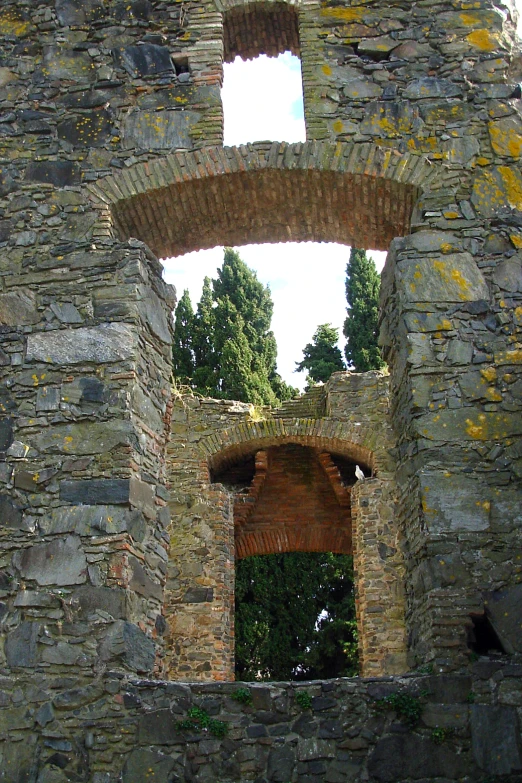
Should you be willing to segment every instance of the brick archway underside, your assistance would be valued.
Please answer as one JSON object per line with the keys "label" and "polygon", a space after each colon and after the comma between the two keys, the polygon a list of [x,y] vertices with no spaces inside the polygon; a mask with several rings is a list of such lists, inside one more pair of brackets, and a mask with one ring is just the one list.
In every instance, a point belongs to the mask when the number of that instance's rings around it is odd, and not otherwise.
{"label": "brick archway underside", "polygon": [[[347,554],[352,554],[351,489],[345,485],[331,455],[335,455],[363,466],[367,471],[378,472],[378,459],[376,453],[366,445],[376,435],[352,424],[310,419],[270,419],[257,422],[245,422],[237,427],[227,429],[201,443],[201,450],[211,475],[216,475],[250,456],[256,455],[256,468],[253,480],[248,492],[234,502],[235,541],[236,555],[238,559],[252,555],[294,551],[329,551]],[[268,474],[269,452],[276,447],[303,447],[313,455],[315,483],[322,495],[319,513],[317,507],[311,514],[301,513],[294,503],[288,517],[292,517],[291,524],[280,513],[277,525],[270,522],[270,509],[263,509],[260,515],[258,507]],[[275,495],[270,492],[272,505]],[[300,517],[305,524],[299,524]]]}
{"label": "brick archway underside", "polygon": [[343,483],[340,472],[329,453],[293,443],[258,450],[255,457],[255,474],[249,489],[236,494],[234,505],[235,559],[255,555],[290,552],[333,552],[345,554],[352,554],[351,488]]}
{"label": "brick archway underside", "polygon": [[218,147],[168,155],[161,159],[141,164],[88,186],[99,208],[104,209],[122,239],[132,236],[144,241],[158,257],[174,256],[219,245],[292,241],[328,241],[386,250],[394,237],[409,233],[411,214],[420,190],[435,176],[424,157],[367,144],[307,142],[297,144],[260,142],[235,148]]}

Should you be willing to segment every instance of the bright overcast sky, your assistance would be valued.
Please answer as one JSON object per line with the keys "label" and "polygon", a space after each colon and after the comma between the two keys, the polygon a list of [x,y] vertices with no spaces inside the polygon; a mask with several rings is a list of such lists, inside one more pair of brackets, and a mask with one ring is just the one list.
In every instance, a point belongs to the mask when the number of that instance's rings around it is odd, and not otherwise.
{"label": "bright overcast sky", "polygon": [[[295,362],[302,360],[302,351],[319,324],[330,323],[339,328],[341,349],[343,345],[342,328],[346,312],[345,287],[345,269],[349,254],[348,247],[332,244],[287,243],[271,245],[250,245],[239,248],[240,255],[247,264],[256,271],[259,279],[270,288],[274,305],[273,329],[278,343],[278,371],[288,383],[303,388],[306,373],[294,374]],[[225,145],[234,145],[257,140],[273,140],[293,142],[305,140],[300,63],[299,59],[287,53],[276,58],[260,57],[247,63],[238,58],[234,63],[225,65],[224,84],[222,93],[225,118]],[[178,297],[188,288],[195,309],[200,296],[204,276],[214,277],[223,260],[222,247],[164,261],[165,279],[176,286]],[[380,272],[384,264],[386,253],[376,251],[370,252]],[[522,13],[522,0],[517,0],[518,9]]]}

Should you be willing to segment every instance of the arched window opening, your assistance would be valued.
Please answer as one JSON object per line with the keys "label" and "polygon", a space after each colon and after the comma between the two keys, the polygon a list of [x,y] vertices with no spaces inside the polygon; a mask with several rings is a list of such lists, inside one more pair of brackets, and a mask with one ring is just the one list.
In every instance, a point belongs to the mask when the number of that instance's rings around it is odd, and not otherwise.
{"label": "arched window opening", "polygon": [[[351,488],[356,482],[356,463],[349,457],[294,443],[266,447],[222,461],[211,473],[211,480],[224,486],[233,496],[236,572],[235,609],[235,673],[239,680],[260,680],[328,678],[356,675],[358,666],[351,523]],[[370,476],[371,468],[364,464],[364,472]]]}

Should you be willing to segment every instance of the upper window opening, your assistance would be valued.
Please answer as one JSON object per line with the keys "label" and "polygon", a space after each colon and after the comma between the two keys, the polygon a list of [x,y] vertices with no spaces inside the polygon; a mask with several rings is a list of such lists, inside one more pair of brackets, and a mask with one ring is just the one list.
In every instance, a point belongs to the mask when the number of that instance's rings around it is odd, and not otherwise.
{"label": "upper window opening", "polygon": [[224,115],[224,143],[228,146],[238,145],[259,140],[297,142],[306,140],[304,117],[303,96],[297,16],[296,8],[286,3],[276,2],[271,4],[255,3],[233,8],[226,13],[224,21],[224,76],[222,96]]}
{"label": "upper window opening", "polygon": [[222,93],[224,116],[224,142],[227,147],[262,140],[297,142],[306,140],[300,60],[288,52],[275,58],[269,58],[263,55],[247,63],[236,57],[235,63],[224,66],[224,83]]}
{"label": "upper window opening", "polygon": [[297,12],[295,7],[286,3],[277,2],[268,4],[254,3],[233,8],[226,13],[224,23],[224,62],[231,63],[238,56],[246,60],[251,59],[263,54],[273,57],[288,51],[297,56],[300,55]]}

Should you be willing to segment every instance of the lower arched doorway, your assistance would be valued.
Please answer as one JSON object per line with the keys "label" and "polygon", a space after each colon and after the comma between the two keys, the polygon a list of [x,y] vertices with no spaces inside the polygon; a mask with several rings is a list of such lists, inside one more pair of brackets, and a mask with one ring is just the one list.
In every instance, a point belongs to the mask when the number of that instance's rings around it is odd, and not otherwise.
{"label": "lower arched doorway", "polygon": [[[358,398],[357,416],[352,420],[335,416],[335,393],[323,409],[328,415],[303,419],[290,417],[289,411],[267,413],[263,419],[254,418],[248,404],[191,398],[181,401],[174,413],[169,465],[171,490],[171,552],[165,610],[167,624],[165,652],[166,674],[174,679],[229,680],[234,679],[234,576],[236,559],[265,554],[287,552],[335,552],[354,556],[360,673],[368,676],[405,672],[403,569],[395,518],[395,482],[389,459],[392,436],[384,420],[376,427],[380,406],[384,416],[387,405],[362,407],[368,388],[359,376],[343,373],[336,383],[349,386]],[[370,373],[373,389],[377,377],[385,395],[387,383],[376,373]],[[357,480],[356,465],[365,473],[364,480]],[[324,393],[327,398],[331,391],[327,384]]]}

